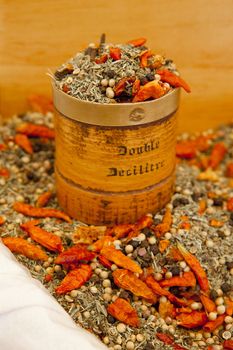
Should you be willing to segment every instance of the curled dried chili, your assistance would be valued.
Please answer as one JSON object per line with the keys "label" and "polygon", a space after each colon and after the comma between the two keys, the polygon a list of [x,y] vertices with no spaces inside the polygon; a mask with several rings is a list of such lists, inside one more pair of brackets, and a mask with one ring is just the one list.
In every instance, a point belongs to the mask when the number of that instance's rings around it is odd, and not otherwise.
{"label": "curled dried chili", "polygon": [[82,265],[78,268],[70,271],[65,277],[62,281],[60,285],[56,288],[56,293],[59,294],[64,294],[74,289],[78,289],[79,288],[86,282],[90,279],[92,274],[92,270],[90,266],[88,265]]}
{"label": "curled dried chili", "polygon": [[77,264],[81,262],[79,261],[90,261],[95,258],[96,254],[87,250],[87,249],[84,245],[80,244],[78,244],[66,250],[57,256],[55,260],[55,264],[67,265],[68,266],[72,264]]}
{"label": "curled dried chili", "polygon": [[118,320],[133,327],[139,327],[140,323],[139,324],[139,319],[136,311],[130,304],[129,302],[124,299],[120,298],[117,298],[114,302],[109,305],[108,304],[107,310],[110,315],[114,317]]}
{"label": "curled dried chili", "polygon": [[176,87],[180,87],[184,88],[185,91],[189,93],[191,92],[191,90],[189,86],[183,79],[172,72],[166,69],[160,69],[162,70],[157,70],[157,75],[158,73],[161,77],[161,80],[170,84],[171,86]]}
{"label": "curled dried chili", "polygon": [[177,320],[177,324],[185,328],[191,329],[193,328],[200,327],[204,325],[205,325],[208,320],[208,319],[205,312],[197,311],[193,311],[190,313],[182,313],[178,314],[176,318]]}
{"label": "curled dried chili", "polygon": [[38,197],[36,204],[36,207],[43,207],[47,205],[47,204],[51,198],[53,194],[51,193],[53,192],[48,191],[43,193]]}
{"label": "curled dried chili", "polygon": [[54,139],[55,137],[55,131],[44,125],[39,125],[31,123],[22,123],[24,124],[20,124],[16,129],[17,132],[28,136],[31,137],[38,137],[43,138]]}
{"label": "curled dried chili", "polygon": [[32,154],[33,152],[33,148],[31,143],[27,136],[28,135],[20,134],[16,134],[15,137],[15,143],[26,152],[29,154]]}
{"label": "curled dried chili", "polygon": [[161,287],[171,287],[175,286],[184,287],[195,287],[196,285],[196,280],[194,275],[193,272],[189,271],[190,272],[185,272],[181,275],[183,276],[175,276],[168,279],[166,279],[160,282],[159,283]]}
{"label": "curled dried chili", "polygon": [[5,245],[14,253],[23,255],[30,259],[34,260],[38,260],[47,261],[48,257],[46,253],[40,248],[30,243],[26,240],[22,238],[18,237],[6,237],[2,238],[4,245]]}

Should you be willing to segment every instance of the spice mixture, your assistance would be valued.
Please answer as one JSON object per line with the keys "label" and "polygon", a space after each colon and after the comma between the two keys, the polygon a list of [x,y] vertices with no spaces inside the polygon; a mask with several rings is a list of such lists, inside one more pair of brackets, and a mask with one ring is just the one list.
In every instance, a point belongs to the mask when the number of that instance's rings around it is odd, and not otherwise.
{"label": "spice mixture", "polygon": [[190,92],[190,87],[180,76],[173,61],[153,52],[145,46],[146,38],[141,38],[130,41],[125,44],[114,45],[105,43],[105,35],[103,34],[97,47],[93,42],[82,52],[79,53],[64,64],[56,71],[52,77],[57,87],[66,93],[72,96],[82,100],[101,103],[139,102],[159,98],[168,93],[176,87],[182,87],[188,92]]}
{"label": "spice mixture", "polygon": [[77,323],[96,334],[112,350],[206,349],[210,350],[233,349],[233,234],[233,124],[190,137],[186,134],[181,135],[177,147],[177,173],[175,193],[166,208],[153,216],[148,214],[136,223],[115,226],[111,228],[88,226],[71,219],[59,209],[54,192],[54,137],[52,113],[30,112],[14,117],[4,126],[0,127],[0,235],[3,242],[30,271],[32,276],[41,281]]}

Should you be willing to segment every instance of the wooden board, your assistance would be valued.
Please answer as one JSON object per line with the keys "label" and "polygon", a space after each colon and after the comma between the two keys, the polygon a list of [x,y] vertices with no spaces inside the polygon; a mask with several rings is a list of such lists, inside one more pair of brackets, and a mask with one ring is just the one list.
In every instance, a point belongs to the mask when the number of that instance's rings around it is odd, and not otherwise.
{"label": "wooden board", "polygon": [[0,112],[4,118],[8,117],[17,112],[23,112],[26,108],[26,96],[30,93],[40,93],[49,94],[51,90],[49,79],[46,75],[48,68],[53,69],[92,41],[97,41],[100,34],[105,31],[110,42],[123,42],[139,36],[147,36],[149,46],[159,53],[163,53],[174,59],[183,76],[192,86],[192,94],[188,95],[183,93],[182,103],[179,114],[180,130],[192,131],[210,128],[232,119],[233,100],[231,95],[233,88],[233,67],[232,63],[233,51],[233,23],[232,19],[233,7],[233,0],[198,0],[194,2],[190,0],[148,0],[144,1],[136,0],[120,0],[113,2],[102,0],[93,1],[89,0],[61,0],[57,1],[47,0],[34,1],[0,0]]}

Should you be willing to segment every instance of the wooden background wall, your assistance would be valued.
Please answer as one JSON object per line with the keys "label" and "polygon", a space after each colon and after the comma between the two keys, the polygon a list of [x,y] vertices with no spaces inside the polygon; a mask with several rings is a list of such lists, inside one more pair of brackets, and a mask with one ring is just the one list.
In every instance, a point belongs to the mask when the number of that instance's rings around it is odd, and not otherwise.
{"label": "wooden background wall", "polygon": [[183,76],[192,86],[192,95],[187,95],[183,93],[180,111],[180,129],[189,131],[205,129],[232,119],[233,101],[232,95],[233,87],[233,23],[232,19],[233,7],[233,0],[227,0],[107,0],[0,0],[0,112],[4,118],[9,117],[12,113],[24,111],[26,107],[26,96],[31,93],[37,93],[50,94],[50,85],[49,78],[45,74],[48,68],[53,69],[88,43],[97,41],[101,33],[106,32],[110,42],[123,42],[139,36],[146,36],[151,47],[159,53],[163,53],[175,60]]}

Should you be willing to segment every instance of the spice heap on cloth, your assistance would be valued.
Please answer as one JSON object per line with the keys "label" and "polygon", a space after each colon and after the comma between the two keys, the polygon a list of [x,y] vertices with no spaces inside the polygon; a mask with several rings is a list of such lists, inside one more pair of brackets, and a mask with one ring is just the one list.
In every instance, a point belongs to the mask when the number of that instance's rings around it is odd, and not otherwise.
{"label": "spice heap on cloth", "polygon": [[12,118],[5,126],[0,127],[0,236],[3,242],[29,270],[32,276],[41,281],[76,322],[96,335],[112,350],[206,349],[210,350],[233,349],[233,162],[233,124],[192,136],[185,134],[180,136],[177,146],[177,170],[175,193],[166,208],[153,216],[148,214],[135,223],[128,223],[111,227],[87,226],[68,217],[58,206],[54,190],[54,150],[52,113],[29,112]]}
{"label": "spice heap on cloth", "polygon": [[145,38],[141,38],[122,44],[114,45],[106,42],[104,33],[101,37],[99,45],[92,43],[82,52],[81,52],[57,69],[53,77],[57,88],[70,95],[78,99],[86,101],[102,103],[122,103],[139,102],[157,99],[172,91],[174,88],[181,87],[188,92],[190,92],[190,88],[186,82],[180,77],[175,65],[172,60],[154,52],[147,47]]}

